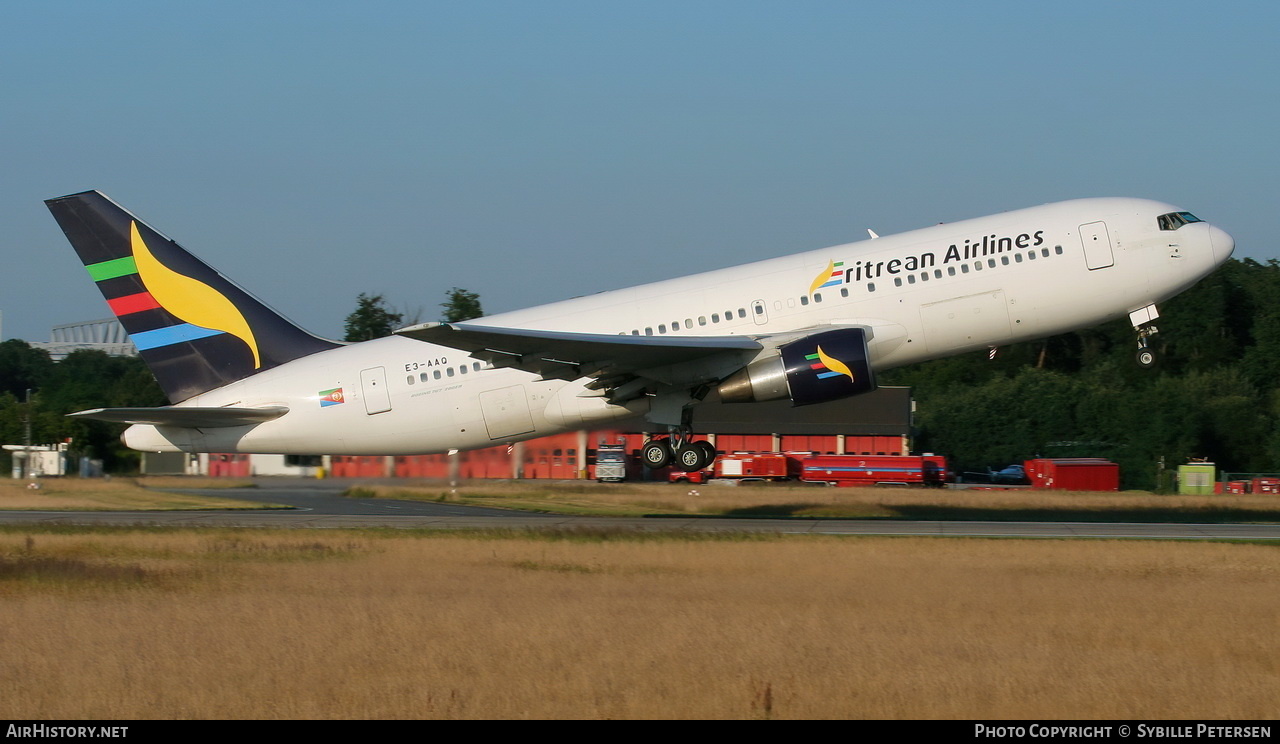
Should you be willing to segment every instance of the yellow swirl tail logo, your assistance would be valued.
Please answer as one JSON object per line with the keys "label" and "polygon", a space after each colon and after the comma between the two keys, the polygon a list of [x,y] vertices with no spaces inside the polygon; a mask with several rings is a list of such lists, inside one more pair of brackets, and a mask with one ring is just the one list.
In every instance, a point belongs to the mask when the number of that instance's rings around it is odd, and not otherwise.
{"label": "yellow swirl tail logo", "polygon": [[[139,232],[136,222],[132,222],[130,232],[131,246],[138,273],[147,290],[162,308],[198,330],[229,334],[244,342],[252,352],[255,370],[262,366],[257,342],[251,327],[239,309],[221,293],[200,281],[174,271],[163,264],[152,254]],[[205,333],[191,336],[195,338],[212,334]]]}

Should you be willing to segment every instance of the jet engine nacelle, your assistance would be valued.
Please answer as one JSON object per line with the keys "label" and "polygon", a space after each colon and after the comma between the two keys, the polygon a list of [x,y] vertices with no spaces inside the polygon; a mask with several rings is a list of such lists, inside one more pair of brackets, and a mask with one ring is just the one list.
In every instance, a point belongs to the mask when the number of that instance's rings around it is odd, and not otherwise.
{"label": "jet engine nacelle", "polygon": [[723,402],[758,402],[787,398],[796,406],[820,403],[869,392],[877,388],[869,361],[866,330],[862,328],[844,328],[813,334],[778,346],[776,355],[754,361],[724,380],[717,388]]}

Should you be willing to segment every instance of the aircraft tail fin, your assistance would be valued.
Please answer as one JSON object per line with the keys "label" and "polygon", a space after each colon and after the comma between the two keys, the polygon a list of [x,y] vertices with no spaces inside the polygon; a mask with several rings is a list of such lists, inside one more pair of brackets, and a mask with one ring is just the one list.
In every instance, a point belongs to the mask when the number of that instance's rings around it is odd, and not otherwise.
{"label": "aircraft tail fin", "polygon": [[45,202],[110,306],[171,402],[177,402],[304,356],[340,346],[306,332],[231,282],[224,276],[96,190],[50,199]]}

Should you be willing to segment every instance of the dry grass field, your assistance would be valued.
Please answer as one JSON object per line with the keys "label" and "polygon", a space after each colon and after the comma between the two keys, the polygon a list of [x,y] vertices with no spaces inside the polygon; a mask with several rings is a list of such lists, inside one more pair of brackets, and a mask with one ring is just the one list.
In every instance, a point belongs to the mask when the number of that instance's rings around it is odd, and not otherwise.
{"label": "dry grass field", "polygon": [[130,478],[99,479],[47,478],[39,481],[40,489],[30,489],[26,480],[0,480],[0,510],[124,510],[251,509],[270,508],[265,504],[228,499],[168,493],[151,489],[170,488],[233,488],[252,484],[247,481],[232,481],[221,479],[148,478],[143,481],[147,487],[140,485],[139,480]]}
{"label": "dry grass field", "polygon": [[1159,495],[1141,491],[1111,492],[882,488],[836,488],[783,484],[730,486],[647,483],[599,484],[589,481],[473,481],[463,481],[455,490],[445,484],[387,485],[357,485],[346,491],[352,496],[445,501],[486,506],[572,514],[635,516],[650,514],[681,514],[776,517],[1017,520],[1082,521],[1280,522],[1280,496],[1263,494],[1194,496]]}
{"label": "dry grass field", "polygon": [[274,718],[1274,718],[1280,698],[1280,546],[1206,543],[748,536],[708,537],[614,534],[443,534],[353,531],[7,529],[0,531],[0,716],[19,719]]}

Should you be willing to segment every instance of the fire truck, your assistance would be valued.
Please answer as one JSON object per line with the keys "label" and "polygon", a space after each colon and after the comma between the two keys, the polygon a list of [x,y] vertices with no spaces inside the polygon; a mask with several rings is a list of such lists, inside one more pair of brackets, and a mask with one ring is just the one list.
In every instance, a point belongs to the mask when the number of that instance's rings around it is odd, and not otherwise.
{"label": "fire truck", "polygon": [[675,471],[669,475],[670,482],[679,482],[702,483],[711,478],[733,480],[786,480],[798,476],[799,457],[807,456],[808,452],[800,455],[793,454],[741,452],[735,452],[719,456],[715,462],[713,469],[689,472]]}

